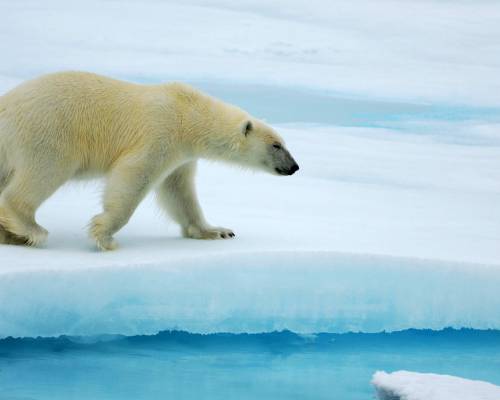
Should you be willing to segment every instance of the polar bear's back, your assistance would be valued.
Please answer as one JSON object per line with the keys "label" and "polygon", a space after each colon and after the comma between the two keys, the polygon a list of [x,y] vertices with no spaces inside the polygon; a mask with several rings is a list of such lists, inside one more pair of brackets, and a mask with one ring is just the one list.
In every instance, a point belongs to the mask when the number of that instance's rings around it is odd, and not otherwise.
{"label": "polar bear's back", "polygon": [[[10,154],[4,155],[12,160],[47,154],[60,158],[66,158],[80,164],[77,168],[86,169],[105,169],[125,148],[129,148],[143,139],[141,133],[147,121],[144,104],[154,91],[154,87],[134,84],[105,77],[90,73],[76,72],[62,72],[48,75],[23,83],[0,98],[0,152],[8,148]],[[12,155],[13,150],[18,153]]]}

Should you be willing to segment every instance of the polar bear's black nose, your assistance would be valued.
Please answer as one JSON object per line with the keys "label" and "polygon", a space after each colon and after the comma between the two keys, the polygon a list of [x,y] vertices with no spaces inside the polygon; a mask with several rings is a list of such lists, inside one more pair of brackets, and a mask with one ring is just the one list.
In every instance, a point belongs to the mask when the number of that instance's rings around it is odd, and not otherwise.
{"label": "polar bear's black nose", "polygon": [[299,170],[299,168],[298,164],[295,163],[290,169],[290,175],[294,174],[295,172]]}
{"label": "polar bear's black nose", "polygon": [[291,167],[287,169],[283,169],[277,168],[275,169],[277,173],[278,173],[281,175],[293,175],[298,169],[299,171],[299,167],[295,162]]}

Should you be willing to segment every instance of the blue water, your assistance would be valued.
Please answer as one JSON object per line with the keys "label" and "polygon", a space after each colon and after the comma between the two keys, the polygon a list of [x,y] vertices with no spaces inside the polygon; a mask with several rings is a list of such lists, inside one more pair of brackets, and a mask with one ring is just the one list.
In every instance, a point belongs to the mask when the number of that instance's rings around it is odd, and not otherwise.
{"label": "blue water", "polygon": [[456,375],[468,378],[485,380],[500,385],[500,331],[460,330],[447,329],[442,331],[411,330],[394,333],[362,334],[364,333],[299,335],[287,331],[262,334],[219,334],[203,335],[174,331],[163,332],[150,336],[83,338],[68,337],[50,338],[9,339],[0,340],[0,399],[5,400],[132,399],[291,399],[373,399],[374,393],[369,383],[372,375],[377,370],[393,371],[403,369]]}

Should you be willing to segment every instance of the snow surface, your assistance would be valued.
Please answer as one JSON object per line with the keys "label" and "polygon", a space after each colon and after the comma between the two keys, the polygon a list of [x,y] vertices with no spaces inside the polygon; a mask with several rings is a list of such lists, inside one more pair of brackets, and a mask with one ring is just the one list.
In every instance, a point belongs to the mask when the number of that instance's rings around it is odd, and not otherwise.
{"label": "snow surface", "polygon": [[399,371],[389,374],[382,371],[377,371],[373,377],[372,383],[376,388],[379,400],[445,400],[449,399],[458,400],[496,400],[500,399],[500,387],[487,382],[465,379],[447,375],[427,374],[404,371]]}
{"label": "snow surface", "polygon": [[223,165],[202,163],[198,180],[201,201],[209,222],[236,230],[236,240],[203,242],[179,238],[178,227],[168,223],[149,197],[117,237],[122,248],[112,253],[97,253],[86,237],[85,227],[91,216],[99,211],[100,183],[69,184],[43,205],[36,217],[51,233],[44,249],[0,246],[0,336],[115,333],[136,334],[176,328],[199,332],[255,332],[286,328],[301,332],[459,327],[500,328],[500,184],[500,103],[498,23],[499,4],[487,1],[454,4],[430,1],[420,3],[339,1],[324,7],[320,1],[237,2],[221,1],[175,3],[151,1],[23,2],[0,2],[0,94],[26,79],[47,72],[65,69],[89,70],[139,82],[159,82],[171,79],[187,80],[268,120],[282,135],[302,168],[296,176],[283,178],[233,169]]}

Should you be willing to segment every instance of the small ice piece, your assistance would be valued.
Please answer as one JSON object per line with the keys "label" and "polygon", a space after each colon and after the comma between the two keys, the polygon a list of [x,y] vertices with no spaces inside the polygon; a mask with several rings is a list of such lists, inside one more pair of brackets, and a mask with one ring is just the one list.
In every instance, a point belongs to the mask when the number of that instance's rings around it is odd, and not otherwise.
{"label": "small ice piece", "polygon": [[484,381],[471,380],[448,375],[441,375],[429,373],[420,373],[405,371],[399,371],[391,373],[387,373],[383,371],[378,371],[373,375],[372,383],[375,387],[378,400],[500,400],[500,387]]}

